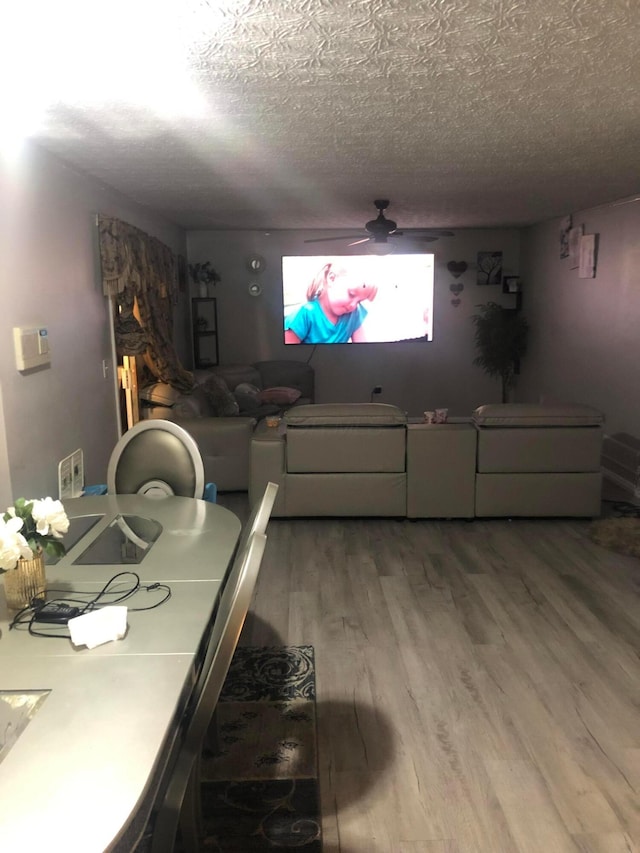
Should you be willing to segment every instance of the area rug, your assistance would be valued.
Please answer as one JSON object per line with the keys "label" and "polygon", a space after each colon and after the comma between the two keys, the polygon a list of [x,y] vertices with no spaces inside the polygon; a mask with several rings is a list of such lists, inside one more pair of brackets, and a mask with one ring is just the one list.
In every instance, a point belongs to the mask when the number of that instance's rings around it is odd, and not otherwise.
{"label": "area rug", "polygon": [[309,853],[322,850],[320,822],[316,735],[314,650],[312,646],[287,646],[283,647],[239,647],[235,654],[217,707],[216,716],[208,737],[201,768],[204,835],[202,850],[223,853],[250,853],[278,849],[301,849]]}
{"label": "area rug", "polygon": [[634,517],[610,518],[602,519],[592,522],[589,527],[589,537],[596,543],[610,550],[640,558],[640,518]]}

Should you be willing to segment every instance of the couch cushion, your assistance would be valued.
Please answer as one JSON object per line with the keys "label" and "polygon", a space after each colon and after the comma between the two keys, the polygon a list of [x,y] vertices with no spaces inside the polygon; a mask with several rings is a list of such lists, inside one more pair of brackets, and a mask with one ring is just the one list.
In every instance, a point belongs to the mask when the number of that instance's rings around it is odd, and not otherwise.
{"label": "couch cushion", "polygon": [[322,404],[298,405],[285,414],[284,419],[288,428],[339,426],[343,427],[352,426],[377,426],[400,427],[405,425],[407,421],[406,413],[393,405],[377,403],[357,403],[351,404],[332,403]]}
{"label": "couch cushion", "polygon": [[240,384],[247,383],[262,388],[264,386],[261,380],[260,374],[253,366],[246,364],[234,364],[232,365],[223,365],[210,368],[205,371],[194,371],[194,375],[198,383],[204,381],[208,376],[215,375],[224,381],[231,392]]}
{"label": "couch cushion", "polygon": [[261,377],[261,388],[268,388],[278,386],[285,386],[300,389],[303,397],[307,397],[311,403],[314,396],[314,369],[304,361],[280,360],[261,361],[254,363],[253,367],[258,370]]}
{"label": "couch cushion", "polygon": [[473,420],[476,425],[483,427],[577,426],[596,426],[604,423],[604,415],[600,411],[585,405],[566,403],[545,404],[529,403],[519,403],[515,404],[489,404],[478,407],[473,414]]}
{"label": "couch cushion", "polygon": [[200,388],[195,388],[189,395],[181,394],[170,410],[172,420],[186,418],[209,417],[215,415],[213,407],[204,391]]}

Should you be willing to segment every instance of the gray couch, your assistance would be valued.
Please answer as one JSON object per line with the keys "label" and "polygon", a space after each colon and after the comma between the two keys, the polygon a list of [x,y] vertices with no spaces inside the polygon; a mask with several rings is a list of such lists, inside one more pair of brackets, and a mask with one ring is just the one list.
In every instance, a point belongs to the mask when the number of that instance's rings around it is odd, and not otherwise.
{"label": "gray couch", "polygon": [[198,444],[204,463],[206,481],[215,483],[219,491],[243,491],[248,489],[250,447],[254,426],[267,415],[282,414],[298,402],[311,403],[314,398],[314,370],[303,361],[273,360],[246,364],[222,366],[194,372],[196,385],[189,394],[181,393],[165,383],[158,382],[141,389],[142,415],[146,418],[161,418],[177,422],[190,433]]}
{"label": "gray couch", "polygon": [[260,423],[252,438],[249,498],[252,505],[262,494],[268,480],[280,485],[273,516],[406,516],[414,518],[438,517],[593,516],[600,515],[601,487],[600,462],[604,415],[591,407],[575,405],[504,404],[480,407],[466,423],[434,424],[408,424],[404,411],[385,404],[327,404],[296,407],[285,414],[281,427],[274,429]]}

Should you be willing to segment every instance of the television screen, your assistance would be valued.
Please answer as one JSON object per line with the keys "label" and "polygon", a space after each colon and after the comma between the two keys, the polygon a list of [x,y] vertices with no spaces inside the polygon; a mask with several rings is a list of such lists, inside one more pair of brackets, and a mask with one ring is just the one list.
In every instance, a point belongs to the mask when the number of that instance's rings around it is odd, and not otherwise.
{"label": "television screen", "polygon": [[284,256],[282,260],[284,319],[284,343],[289,344],[307,343],[312,344],[387,342],[414,340],[432,340],[433,328],[434,254],[430,253],[412,254],[325,256]]}

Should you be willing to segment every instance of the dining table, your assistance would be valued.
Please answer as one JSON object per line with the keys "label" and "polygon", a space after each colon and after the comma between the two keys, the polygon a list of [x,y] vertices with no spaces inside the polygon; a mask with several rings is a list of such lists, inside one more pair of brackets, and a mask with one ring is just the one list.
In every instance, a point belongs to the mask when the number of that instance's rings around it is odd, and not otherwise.
{"label": "dining table", "polygon": [[56,561],[46,560],[47,598],[89,610],[106,605],[127,606],[125,635],[92,647],[72,643],[67,625],[33,621],[33,610],[18,614],[7,607],[0,578],[0,850],[30,852],[100,853],[129,849],[148,808],[168,750],[175,738],[199,672],[221,589],[234,558],[241,531],[239,517],[219,505],[187,497],[147,498],[133,494],[80,497],[63,502],[71,524],[63,541],[67,553]]}

